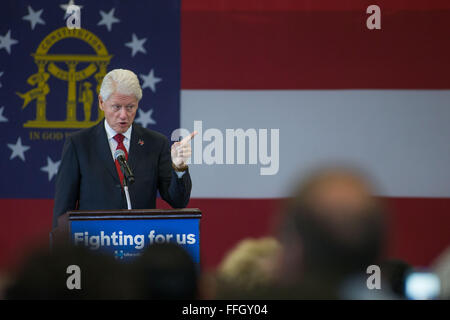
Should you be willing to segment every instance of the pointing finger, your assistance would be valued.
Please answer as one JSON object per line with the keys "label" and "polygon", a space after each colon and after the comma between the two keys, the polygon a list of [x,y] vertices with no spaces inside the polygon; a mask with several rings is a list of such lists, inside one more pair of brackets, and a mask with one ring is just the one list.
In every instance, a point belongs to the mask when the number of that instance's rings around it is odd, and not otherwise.
{"label": "pointing finger", "polygon": [[198,133],[199,132],[195,131],[193,132],[188,136],[184,138],[181,142],[181,144],[185,144],[192,140],[194,137],[194,136],[198,134]]}

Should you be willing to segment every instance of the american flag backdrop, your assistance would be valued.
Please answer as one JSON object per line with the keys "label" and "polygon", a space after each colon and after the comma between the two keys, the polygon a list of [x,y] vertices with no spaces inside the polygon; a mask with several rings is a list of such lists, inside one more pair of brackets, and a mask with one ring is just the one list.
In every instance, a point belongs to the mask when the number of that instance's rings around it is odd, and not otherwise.
{"label": "american flag backdrop", "polygon": [[[290,193],[293,184],[317,165],[328,163],[349,163],[367,172],[376,182],[380,198],[385,200],[390,210],[388,251],[391,256],[404,259],[414,265],[429,265],[450,243],[450,3],[446,1],[290,0],[243,0],[141,1],[74,1],[81,6],[81,27],[89,32],[82,36],[65,38],[55,43],[46,54],[62,55],[65,61],[53,61],[42,67],[43,56],[35,54],[43,40],[54,31],[65,26],[63,5],[69,1],[6,1],[1,12],[0,37],[0,138],[2,178],[0,193],[0,267],[9,266],[33,245],[45,243],[51,224],[55,173],[61,156],[63,135],[78,128],[36,128],[38,103],[46,102],[46,119],[54,124],[95,122],[99,113],[93,105],[89,122],[85,118],[91,92],[96,103],[96,82],[102,76],[99,58],[104,64],[108,58],[107,70],[119,67],[133,70],[140,78],[144,95],[136,121],[168,135],[177,127],[194,130],[194,121],[202,120],[203,129],[279,129],[279,169],[276,175],[261,176],[257,165],[191,164],[193,187],[190,207],[199,207],[203,213],[201,225],[201,258],[203,266],[214,267],[226,251],[243,238],[271,233],[280,204]],[[366,27],[367,7],[374,4],[381,8],[381,30],[370,30]],[[80,61],[70,90],[70,57],[97,55],[94,62]],[[92,48],[94,39],[98,38],[107,51]],[[69,110],[76,110],[76,119],[68,119]],[[159,200],[158,205],[163,208],[168,206]],[[73,106],[73,91],[77,97]],[[27,97],[32,100],[24,107]]]}

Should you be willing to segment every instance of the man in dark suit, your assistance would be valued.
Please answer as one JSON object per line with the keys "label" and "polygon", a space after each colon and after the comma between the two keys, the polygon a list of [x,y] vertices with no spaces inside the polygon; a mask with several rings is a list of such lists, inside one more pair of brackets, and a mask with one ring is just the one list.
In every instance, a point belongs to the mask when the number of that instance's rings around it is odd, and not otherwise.
{"label": "man in dark suit", "polygon": [[168,139],[163,135],[133,123],[142,94],[137,76],[129,70],[117,69],[108,73],[103,80],[98,98],[100,109],[105,113],[105,119],[93,127],[79,131],[67,138],[63,150],[61,163],[57,174],[53,220],[53,226],[57,226],[57,218],[67,211],[77,209],[81,210],[126,209],[127,205],[123,184],[123,174],[118,163],[114,158],[114,152],[119,149],[123,150],[136,181],[128,187],[132,209],[144,209],[155,208],[157,189],[162,198],[174,208],[183,208],[188,204],[192,185],[186,161],[192,155],[189,141],[197,132],[192,133],[181,142],[176,142],[170,147]]}

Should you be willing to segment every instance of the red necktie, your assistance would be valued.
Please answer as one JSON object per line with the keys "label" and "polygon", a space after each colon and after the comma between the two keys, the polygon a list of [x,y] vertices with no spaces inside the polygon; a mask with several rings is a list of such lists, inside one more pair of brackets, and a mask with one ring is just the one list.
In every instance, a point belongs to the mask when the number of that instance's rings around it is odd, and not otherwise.
{"label": "red necktie", "polygon": [[[113,138],[115,139],[118,144],[116,150],[118,150],[119,149],[124,151],[126,160],[128,160],[128,154],[126,149],[123,143],[123,141],[125,137],[121,134],[116,134]],[[123,186],[123,178],[124,180],[123,174],[120,168],[120,165],[117,159],[116,158],[115,163],[116,167],[119,177],[121,185]]]}

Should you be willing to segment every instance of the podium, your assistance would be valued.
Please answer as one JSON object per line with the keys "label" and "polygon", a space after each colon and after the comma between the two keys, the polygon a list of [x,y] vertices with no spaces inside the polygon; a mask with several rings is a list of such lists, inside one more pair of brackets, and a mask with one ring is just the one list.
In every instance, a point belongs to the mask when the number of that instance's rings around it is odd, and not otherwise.
{"label": "podium", "polygon": [[67,244],[83,245],[94,251],[101,251],[112,255],[119,260],[130,260],[140,255],[145,247],[154,243],[174,242],[185,248],[192,257],[195,263],[200,264],[200,220],[202,215],[200,209],[175,209],[165,210],[157,209],[135,210],[81,211],[69,211],[59,217],[57,227],[51,231],[50,236],[51,246]]}

